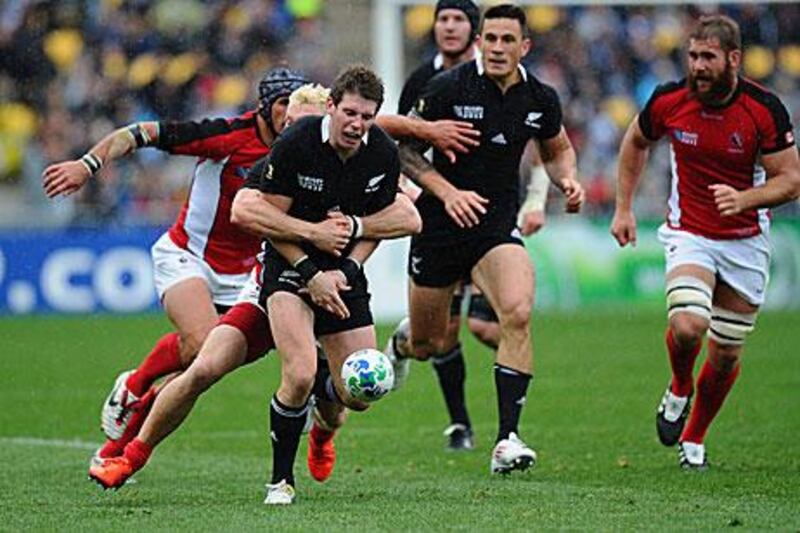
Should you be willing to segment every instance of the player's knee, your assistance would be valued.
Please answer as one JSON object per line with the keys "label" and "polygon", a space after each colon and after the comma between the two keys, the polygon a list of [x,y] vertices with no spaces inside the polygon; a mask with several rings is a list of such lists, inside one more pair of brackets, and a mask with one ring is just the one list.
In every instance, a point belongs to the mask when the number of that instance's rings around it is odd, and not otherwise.
{"label": "player's knee", "polygon": [[732,351],[739,352],[747,337],[754,329],[756,317],[756,313],[740,313],[728,310],[718,307],[713,307],[709,328],[709,337],[714,340],[721,350],[728,348]]}
{"label": "player's knee", "polygon": [[499,314],[500,326],[504,329],[513,331],[516,330],[522,330],[526,331],[530,328],[531,312],[531,303],[526,299],[521,299],[507,307],[500,309]]}
{"label": "player's knee", "polygon": [[675,343],[681,347],[687,347],[695,346],[702,341],[704,335],[708,327],[708,321],[700,316],[690,313],[674,313],[670,318],[670,327]]}
{"label": "player's knee", "polygon": [[286,386],[291,392],[293,399],[301,398],[307,398],[311,393],[315,379],[315,369],[310,365],[302,365],[298,364],[292,365],[287,365],[284,360],[283,381]]}
{"label": "player's knee", "polygon": [[716,347],[710,355],[713,364],[720,373],[727,374],[732,373],[739,363],[741,352],[741,345],[717,345]]}

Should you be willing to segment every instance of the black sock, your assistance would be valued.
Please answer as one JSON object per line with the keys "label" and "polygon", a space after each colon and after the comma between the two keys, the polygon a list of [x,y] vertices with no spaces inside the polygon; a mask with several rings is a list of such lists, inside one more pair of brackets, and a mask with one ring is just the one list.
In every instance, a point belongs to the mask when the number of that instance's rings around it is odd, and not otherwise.
{"label": "black sock", "polygon": [[327,360],[323,358],[318,358],[315,379],[312,389],[312,394],[318,399],[340,404],[344,405],[335,388]]}
{"label": "black sock", "polygon": [[518,433],[518,424],[522,408],[525,402],[527,389],[532,376],[499,364],[494,364],[494,373],[498,399],[499,421],[499,430],[496,442],[508,438],[510,432]]}
{"label": "black sock", "polygon": [[452,424],[462,424],[467,427],[471,426],[465,403],[465,365],[460,343],[447,353],[434,355],[432,359],[433,366],[437,374]]}
{"label": "black sock", "polygon": [[285,479],[288,484],[294,486],[293,466],[302,431],[305,424],[308,407],[307,403],[299,407],[288,407],[281,403],[274,395],[270,403],[270,424],[273,455],[273,470],[271,483],[275,484]]}

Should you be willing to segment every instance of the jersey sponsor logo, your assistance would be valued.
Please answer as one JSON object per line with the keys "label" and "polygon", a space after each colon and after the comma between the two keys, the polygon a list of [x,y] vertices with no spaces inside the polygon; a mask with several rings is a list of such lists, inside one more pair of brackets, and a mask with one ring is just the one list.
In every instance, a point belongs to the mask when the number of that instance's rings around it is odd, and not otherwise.
{"label": "jersey sponsor logo", "polygon": [[730,146],[727,151],[730,153],[744,153],[743,145],[744,146],[741,136],[739,132],[735,132],[729,136]]}
{"label": "jersey sponsor logo", "polygon": [[375,192],[379,189],[380,183],[385,177],[385,173],[374,177],[369,180],[367,186],[364,191],[366,193],[371,193]]}
{"label": "jersey sponsor logo", "polygon": [[709,113],[705,111],[701,111],[700,116],[704,119],[715,120],[719,121],[723,120],[723,116],[719,114],[711,113]]}
{"label": "jersey sponsor logo", "polygon": [[320,192],[323,190],[324,182],[323,178],[319,178],[297,174],[298,184],[301,188],[315,192]]}
{"label": "jersey sponsor logo", "polygon": [[536,121],[543,116],[543,113],[537,112],[529,112],[524,122],[526,126],[539,129],[542,126]]}
{"label": "jersey sponsor logo", "polygon": [[482,120],[484,114],[484,110],[483,106],[454,105],[453,109],[456,116],[463,119]]}
{"label": "jersey sponsor logo", "polygon": [[491,141],[496,144],[505,145],[507,145],[507,142],[502,132],[492,138]]}
{"label": "jersey sponsor logo", "polygon": [[673,135],[676,141],[680,142],[680,143],[692,146],[697,146],[699,138],[699,134],[695,133],[686,132],[681,130],[674,130]]}

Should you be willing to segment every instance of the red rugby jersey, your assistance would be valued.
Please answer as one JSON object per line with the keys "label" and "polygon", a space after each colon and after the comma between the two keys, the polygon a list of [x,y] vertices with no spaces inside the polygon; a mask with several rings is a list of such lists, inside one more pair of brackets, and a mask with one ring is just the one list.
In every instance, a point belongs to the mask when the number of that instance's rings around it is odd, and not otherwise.
{"label": "red rugby jersey", "polygon": [[671,190],[668,203],[667,222],[670,227],[681,229],[712,239],[734,239],[750,237],[769,230],[769,215],[767,209],[751,210],[732,217],[722,217],[715,204],[713,193],[707,186],[717,183],[727,184],[739,190],[761,185],[766,181],[765,171],[759,163],[759,155],[777,152],[794,145],[791,120],[785,107],[776,95],[752,81],[739,77],[734,97],[725,105],[718,108],[704,105],[690,93],[686,80],[665,84],[657,88],[639,116],[639,125],[645,137],[654,141],[665,135],[669,135],[671,160]]}
{"label": "red rugby jersey", "polygon": [[232,202],[236,193],[245,181],[249,168],[259,159],[268,154],[269,148],[260,139],[257,132],[256,111],[251,111],[232,119],[207,119],[197,122],[161,122],[157,147],[173,154],[198,156],[189,195],[169,233],[175,244],[202,258],[217,272],[223,274],[239,274],[249,272],[256,263],[256,256],[260,249],[260,239],[238,229],[230,222]]}

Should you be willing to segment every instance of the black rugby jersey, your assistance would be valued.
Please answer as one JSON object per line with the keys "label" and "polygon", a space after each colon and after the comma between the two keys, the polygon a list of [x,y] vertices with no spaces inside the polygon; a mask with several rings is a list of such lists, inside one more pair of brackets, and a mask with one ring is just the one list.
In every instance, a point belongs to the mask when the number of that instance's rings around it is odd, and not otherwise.
{"label": "black rugby jersey", "polygon": [[423,236],[433,237],[467,235],[489,231],[510,232],[515,226],[520,194],[519,165],[526,144],[530,138],[549,139],[561,132],[562,112],[558,97],[554,89],[538,80],[520,64],[522,80],[503,93],[495,82],[485,76],[479,59],[461,65],[438,74],[427,85],[416,104],[413,113],[427,120],[450,119],[468,121],[481,132],[480,146],[465,154],[459,154],[456,163],[452,164],[439,151],[434,151],[433,164],[437,171],[459,189],[476,191],[490,201],[479,225],[471,229],[460,229],[445,212],[443,203],[428,193],[423,193],[417,204],[424,221]]}
{"label": "black rugby jersey", "polygon": [[[274,143],[270,155],[256,163],[250,171],[246,186],[258,189],[265,193],[286,196],[293,199],[288,215],[313,223],[325,220],[328,212],[337,210],[349,215],[364,216],[376,213],[394,202],[397,190],[400,167],[396,144],[375,124],[365,136],[358,151],[346,161],[342,161],[328,141],[329,137],[330,116],[304,117],[282,133]],[[320,270],[336,269],[342,259],[326,254],[307,242],[300,245]],[[267,254],[276,253],[267,242],[264,249]],[[353,243],[341,255],[346,256]]]}
{"label": "black rugby jersey", "polygon": [[414,70],[406,81],[402,89],[398,105],[398,115],[404,115],[409,114],[424,88],[431,78],[443,70],[443,59],[441,54],[437,54],[433,59],[424,63]]}

